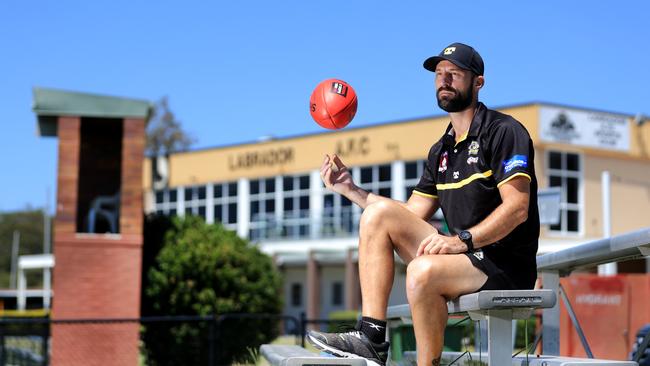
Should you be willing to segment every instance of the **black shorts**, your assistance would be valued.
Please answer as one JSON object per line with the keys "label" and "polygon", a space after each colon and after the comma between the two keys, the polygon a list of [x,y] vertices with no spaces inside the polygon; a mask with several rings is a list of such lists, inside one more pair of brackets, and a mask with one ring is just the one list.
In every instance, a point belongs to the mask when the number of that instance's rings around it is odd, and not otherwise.
{"label": "black shorts", "polygon": [[479,250],[473,253],[464,253],[470,260],[474,267],[476,267],[487,275],[488,279],[478,291],[487,290],[514,290],[518,288],[506,273],[496,266],[496,264],[487,257]]}

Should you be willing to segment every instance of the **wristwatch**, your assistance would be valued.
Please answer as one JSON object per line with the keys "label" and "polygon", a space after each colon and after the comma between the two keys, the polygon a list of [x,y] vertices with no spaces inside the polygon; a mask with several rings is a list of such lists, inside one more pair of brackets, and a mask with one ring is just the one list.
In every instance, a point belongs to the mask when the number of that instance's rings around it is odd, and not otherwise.
{"label": "wristwatch", "polygon": [[458,235],[460,240],[464,242],[467,246],[468,250],[466,251],[470,253],[474,251],[474,247],[472,239],[472,235],[469,231],[465,230],[462,230]]}

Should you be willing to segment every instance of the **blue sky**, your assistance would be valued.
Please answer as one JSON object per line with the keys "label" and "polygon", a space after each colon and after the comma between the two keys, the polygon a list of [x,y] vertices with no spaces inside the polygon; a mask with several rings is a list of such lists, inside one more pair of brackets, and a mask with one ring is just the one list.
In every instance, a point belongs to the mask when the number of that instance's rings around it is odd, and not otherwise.
{"label": "blue sky", "polygon": [[43,206],[48,188],[52,208],[55,194],[57,139],[37,137],[35,117],[31,109],[33,86],[37,86],[154,100],[166,95],[183,126],[197,139],[196,148],[253,141],[263,136],[283,137],[324,131],[309,118],[308,97],[319,80],[334,77],[348,81],[357,91],[360,106],[351,127],[442,114],[436,105],[432,74],[421,68],[422,61],[456,40],[473,45],[483,56],[486,66],[486,85],[480,97],[490,107],[538,101],[550,102],[631,114],[650,114],[650,74],[647,70],[650,57],[650,25],[646,24],[650,7],[646,1],[467,1],[460,3],[449,1],[252,1],[32,1],[0,2],[0,123],[3,133],[0,149],[0,212]]}

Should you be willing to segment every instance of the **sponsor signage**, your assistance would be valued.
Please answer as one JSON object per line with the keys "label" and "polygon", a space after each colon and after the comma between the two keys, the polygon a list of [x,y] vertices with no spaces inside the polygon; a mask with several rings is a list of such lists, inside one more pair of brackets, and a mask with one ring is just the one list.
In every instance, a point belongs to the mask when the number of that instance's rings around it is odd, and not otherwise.
{"label": "sponsor signage", "polygon": [[337,141],[335,149],[335,153],[341,157],[355,156],[358,155],[364,156],[370,153],[370,139],[366,136],[362,136],[357,138],[350,138],[343,140]]}
{"label": "sponsor signage", "polygon": [[293,147],[280,147],[278,148],[247,152],[235,155],[230,155],[228,158],[228,165],[230,170],[233,171],[243,169],[249,169],[263,167],[271,167],[285,165],[294,161],[294,151]]}
{"label": "sponsor signage", "polygon": [[540,110],[540,139],[545,142],[564,143],[607,150],[630,151],[630,128],[628,119],[624,116],[610,113],[577,110],[565,108],[544,106]]}
{"label": "sponsor signage", "polygon": [[[230,171],[247,170],[258,168],[284,166],[295,162],[298,151],[296,151],[294,146],[283,146],[279,147],[247,151],[241,153],[228,155],[228,167]],[[334,152],[342,157],[359,156],[364,156],[369,154],[370,150],[370,139],[366,136],[362,136],[357,138],[350,138],[336,141]]]}

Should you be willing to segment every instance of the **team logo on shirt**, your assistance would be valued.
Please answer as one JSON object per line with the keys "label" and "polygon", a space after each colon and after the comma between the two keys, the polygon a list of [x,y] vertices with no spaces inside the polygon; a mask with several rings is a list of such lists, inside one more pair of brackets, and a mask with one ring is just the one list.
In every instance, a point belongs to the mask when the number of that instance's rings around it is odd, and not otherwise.
{"label": "team logo on shirt", "polygon": [[459,177],[459,171],[454,171],[453,173],[453,177],[454,179],[458,179]]}
{"label": "team logo on shirt", "polygon": [[507,173],[511,171],[511,170],[515,168],[520,167],[526,168],[527,166],[527,156],[523,155],[515,155],[511,158],[503,162],[504,168],[505,173]]}
{"label": "team logo on shirt", "polygon": [[478,153],[479,147],[480,147],[478,142],[476,141],[472,141],[470,145],[469,144],[468,153],[470,155],[477,155]]}
{"label": "team logo on shirt", "polygon": [[479,159],[478,156],[472,156],[474,157],[469,157],[467,160],[467,164],[469,165],[475,163],[477,163]]}
{"label": "team logo on shirt", "polygon": [[441,156],[439,165],[438,172],[445,172],[447,169],[448,157],[448,153],[446,150]]}
{"label": "team logo on shirt", "polygon": [[478,249],[480,250],[477,250],[473,253],[472,253],[477,259],[482,260],[483,260],[484,256],[482,250]]}

